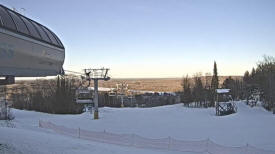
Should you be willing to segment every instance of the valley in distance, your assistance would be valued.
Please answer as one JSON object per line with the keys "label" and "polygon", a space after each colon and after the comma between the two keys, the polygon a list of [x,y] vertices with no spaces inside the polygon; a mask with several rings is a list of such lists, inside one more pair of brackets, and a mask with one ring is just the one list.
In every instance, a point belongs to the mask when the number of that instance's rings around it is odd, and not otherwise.
{"label": "valley in distance", "polygon": [[[116,84],[120,83],[124,83],[128,84],[128,89],[145,91],[164,92],[177,92],[182,91],[182,83],[183,77],[177,77],[173,78],[112,78],[111,80],[107,81],[99,81],[99,85],[100,87],[111,88],[116,88]],[[201,76],[202,81],[203,85],[210,84],[211,82],[212,76]],[[27,84],[25,85],[31,84],[40,80],[40,79],[38,80],[20,80],[16,82],[16,83],[20,85],[23,84]],[[219,76],[219,84],[221,85],[228,76]],[[243,76],[230,76],[235,80],[242,80]],[[93,82],[91,82],[91,86],[93,86]],[[42,79],[41,79],[42,82],[44,80]]]}

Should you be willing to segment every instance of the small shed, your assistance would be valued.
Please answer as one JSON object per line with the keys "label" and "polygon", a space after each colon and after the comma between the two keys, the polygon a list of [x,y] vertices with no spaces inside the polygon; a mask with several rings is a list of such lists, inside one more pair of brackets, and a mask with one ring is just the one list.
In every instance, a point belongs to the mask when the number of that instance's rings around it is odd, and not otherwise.
{"label": "small shed", "polygon": [[232,90],[228,89],[216,89],[216,95],[217,93],[216,98],[216,102],[228,102],[232,100],[232,98],[230,94],[230,91]]}
{"label": "small shed", "polygon": [[219,116],[228,115],[234,113],[238,112],[237,111],[237,107],[230,94],[230,89],[216,89],[216,97],[217,95],[215,103],[216,109],[216,115]]}

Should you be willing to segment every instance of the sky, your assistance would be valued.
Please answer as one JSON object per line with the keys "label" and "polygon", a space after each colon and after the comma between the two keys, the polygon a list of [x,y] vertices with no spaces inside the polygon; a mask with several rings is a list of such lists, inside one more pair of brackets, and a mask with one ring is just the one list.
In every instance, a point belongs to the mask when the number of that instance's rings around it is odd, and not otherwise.
{"label": "sky", "polygon": [[80,71],[85,68],[93,68],[106,67],[111,69],[111,76],[115,78],[152,78],[181,77],[187,74],[192,75],[199,72],[204,73],[212,73],[214,60],[217,62],[218,70],[218,75],[243,75],[246,70],[251,70],[262,59],[263,55],[275,56],[275,0],[82,0],[78,1],[72,0],[0,0],[0,3],[10,8],[15,8],[20,13],[46,26],[58,35],[65,47],[66,55],[64,66],[64,70]]}

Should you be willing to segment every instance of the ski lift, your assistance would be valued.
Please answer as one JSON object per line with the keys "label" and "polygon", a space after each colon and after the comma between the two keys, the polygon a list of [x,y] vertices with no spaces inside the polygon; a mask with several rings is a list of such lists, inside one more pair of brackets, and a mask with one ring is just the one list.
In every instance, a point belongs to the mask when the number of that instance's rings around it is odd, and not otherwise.
{"label": "ski lift", "polygon": [[62,67],[64,62],[65,56],[65,49],[62,43],[58,37],[51,30],[44,26],[14,11],[0,4],[0,38],[1,42],[0,49],[0,77],[6,78],[0,80],[0,85],[14,84],[15,80],[14,77],[34,77],[55,76],[59,74],[65,74]]}
{"label": "ski lift", "polygon": [[109,92],[109,96],[112,97],[116,96],[116,93],[114,92]]}
{"label": "ski lift", "polygon": [[81,104],[93,104],[93,95],[91,90],[87,88],[80,88],[76,90],[76,103]]}

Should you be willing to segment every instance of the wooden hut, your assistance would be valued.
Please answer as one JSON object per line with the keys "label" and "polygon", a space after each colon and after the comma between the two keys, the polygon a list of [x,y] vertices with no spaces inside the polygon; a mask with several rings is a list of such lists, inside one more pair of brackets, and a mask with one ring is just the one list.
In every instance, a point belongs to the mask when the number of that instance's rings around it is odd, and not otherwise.
{"label": "wooden hut", "polygon": [[216,109],[216,115],[219,116],[228,115],[234,113],[238,112],[237,111],[237,108],[235,103],[232,99],[231,95],[230,94],[230,89],[216,89],[216,99],[215,103]]}

